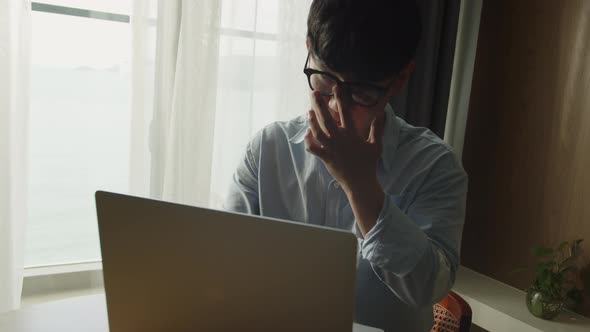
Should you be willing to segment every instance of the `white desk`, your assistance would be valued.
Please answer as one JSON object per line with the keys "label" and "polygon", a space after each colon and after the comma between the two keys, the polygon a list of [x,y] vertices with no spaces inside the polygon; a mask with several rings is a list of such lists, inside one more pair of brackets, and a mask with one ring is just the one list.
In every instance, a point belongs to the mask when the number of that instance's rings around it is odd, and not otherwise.
{"label": "white desk", "polygon": [[553,321],[542,320],[529,313],[525,304],[525,293],[519,290],[464,267],[460,267],[458,271],[455,284],[453,290],[466,300],[472,310],[473,323],[489,331],[524,332],[590,332],[590,319],[570,312],[563,312]]}
{"label": "white desk", "polygon": [[[0,314],[0,331],[5,332],[80,332],[108,332],[108,325],[105,296],[103,294],[96,295],[76,297],[68,299],[30,306],[16,311]],[[380,332],[381,330],[354,324],[353,332]]]}

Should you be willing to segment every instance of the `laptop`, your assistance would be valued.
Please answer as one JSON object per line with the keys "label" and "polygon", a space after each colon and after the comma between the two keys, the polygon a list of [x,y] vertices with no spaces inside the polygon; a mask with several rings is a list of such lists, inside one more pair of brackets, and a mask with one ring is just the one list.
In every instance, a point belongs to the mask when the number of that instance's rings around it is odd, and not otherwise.
{"label": "laptop", "polygon": [[95,196],[96,202],[110,332],[152,331],[351,331],[353,324],[353,307],[357,241],[353,233],[263,217],[219,211],[106,192],[98,191]]}

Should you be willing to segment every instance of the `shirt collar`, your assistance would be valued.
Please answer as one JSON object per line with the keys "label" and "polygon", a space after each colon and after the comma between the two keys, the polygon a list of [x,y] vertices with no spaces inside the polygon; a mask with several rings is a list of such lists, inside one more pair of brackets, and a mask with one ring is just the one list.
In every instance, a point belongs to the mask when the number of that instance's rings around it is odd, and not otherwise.
{"label": "shirt collar", "polygon": [[[385,124],[383,136],[383,148],[381,158],[385,169],[388,170],[392,167],[394,159],[394,154],[398,144],[400,128],[400,123],[391,106],[388,103],[385,108],[386,115],[385,116]],[[301,144],[304,140],[308,127],[306,116],[301,116],[295,121],[299,121],[300,128],[289,138],[289,142],[293,144]]]}
{"label": "shirt collar", "polygon": [[399,141],[400,126],[400,121],[395,114],[392,107],[388,103],[385,109],[386,115],[386,119],[383,136],[383,144],[382,155],[381,155],[385,170],[390,170],[393,165],[395,152],[397,149]]}
{"label": "shirt collar", "polygon": [[295,144],[299,144],[303,142],[305,137],[305,135],[309,126],[307,122],[307,116],[302,115],[295,119],[295,121],[298,122],[298,130],[296,130],[294,134],[288,139],[290,143]]}

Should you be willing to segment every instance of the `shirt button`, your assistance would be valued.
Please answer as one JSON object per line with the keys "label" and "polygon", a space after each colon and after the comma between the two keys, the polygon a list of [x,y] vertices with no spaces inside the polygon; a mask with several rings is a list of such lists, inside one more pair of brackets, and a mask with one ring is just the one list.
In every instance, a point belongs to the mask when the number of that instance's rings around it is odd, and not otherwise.
{"label": "shirt button", "polygon": [[334,184],[334,188],[337,189],[341,188],[340,187],[339,183],[335,182]]}

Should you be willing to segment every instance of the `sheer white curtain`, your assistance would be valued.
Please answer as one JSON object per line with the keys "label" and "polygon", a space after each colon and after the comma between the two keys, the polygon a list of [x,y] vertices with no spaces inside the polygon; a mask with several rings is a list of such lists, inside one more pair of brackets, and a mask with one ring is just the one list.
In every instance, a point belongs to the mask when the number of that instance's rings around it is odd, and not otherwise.
{"label": "sheer white curtain", "polygon": [[286,120],[306,112],[309,107],[306,80],[302,72],[305,56],[306,19],[311,0],[180,0],[150,1],[136,0],[132,15],[133,43],[133,115],[131,167],[131,193],[194,205],[220,208],[235,168],[250,137],[265,125],[275,120]]}
{"label": "sheer white curtain", "polygon": [[22,285],[24,254],[24,233],[26,216],[27,130],[27,121],[29,101],[30,35],[30,20],[31,2],[22,0],[1,0],[0,5],[0,312],[19,308]]}

